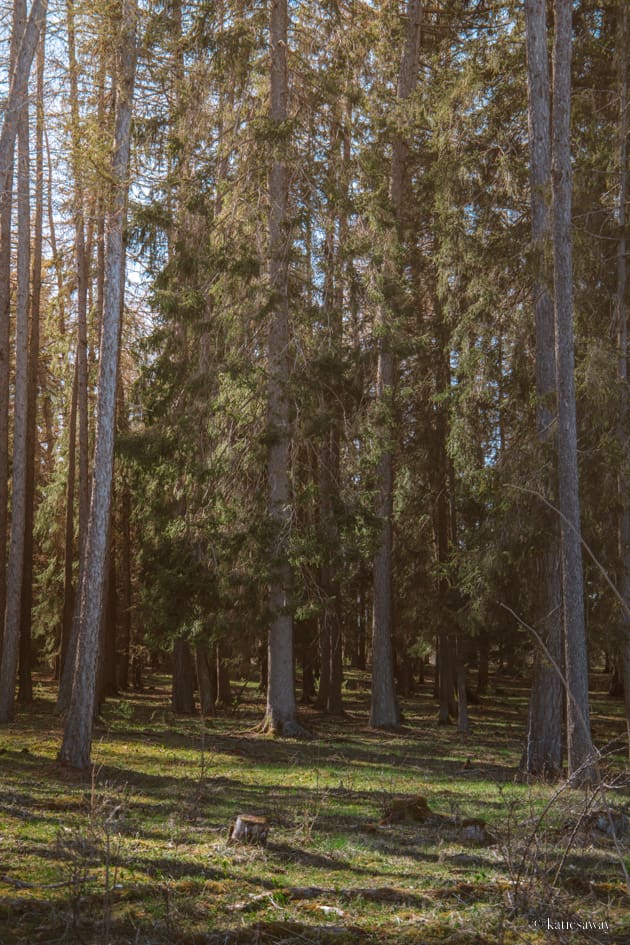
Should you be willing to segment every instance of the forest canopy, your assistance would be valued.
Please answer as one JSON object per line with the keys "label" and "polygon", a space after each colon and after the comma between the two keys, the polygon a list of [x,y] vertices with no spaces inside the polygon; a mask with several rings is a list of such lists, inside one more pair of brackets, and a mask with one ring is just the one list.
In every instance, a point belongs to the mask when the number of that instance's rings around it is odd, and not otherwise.
{"label": "forest canopy", "polygon": [[174,711],[211,714],[231,702],[236,680],[258,681],[268,696],[263,730],[287,736],[303,735],[297,700],[342,714],[347,668],[371,672],[371,726],[398,727],[401,699],[432,677],[438,721],[468,730],[467,700],[484,694],[492,666],[521,672],[533,685],[522,765],[533,775],[567,772],[576,783],[596,778],[589,717],[588,668],[605,668],[630,717],[630,515],[627,274],[628,14],[624,0],[411,0],[406,2],[183,0],[12,0],[0,16],[0,614],[3,618],[0,722],[32,699],[34,672],[54,673],[65,727],[60,759],[75,768],[90,765],[92,718],[105,698],[142,683],[148,667],[172,670]]}

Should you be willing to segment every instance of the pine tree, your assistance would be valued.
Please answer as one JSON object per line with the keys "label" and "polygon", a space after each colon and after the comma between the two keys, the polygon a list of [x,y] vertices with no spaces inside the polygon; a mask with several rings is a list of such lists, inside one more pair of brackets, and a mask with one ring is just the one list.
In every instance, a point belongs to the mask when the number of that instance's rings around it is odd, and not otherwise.
{"label": "pine tree", "polygon": [[571,93],[572,9],[571,0],[555,0],[554,15],[552,131],[552,199],[556,372],[558,407],[558,488],[561,519],[563,599],[567,692],[567,740],[569,777],[575,784],[588,782],[595,777],[590,725],[581,534],[577,449],[577,436],[574,353],[573,304],[573,270],[571,224],[571,158],[570,135]]}
{"label": "pine tree", "polygon": [[268,682],[265,726],[274,733],[291,736],[298,733],[294,683],[293,628],[291,597],[291,567],[287,551],[293,514],[290,490],[290,424],[287,386],[289,381],[288,266],[290,231],[288,216],[288,172],[281,136],[286,134],[288,86],[287,57],[288,33],[288,10],[286,0],[270,0],[270,120],[277,139],[271,165],[269,184],[270,211],[269,233],[270,322],[268,348],[269,392],[268,397],[269,451],[268,467],[269,515],[273,530],[272,567],[269,592],[271,617],[268,646]]}
{"label": "pine tree", "polygon": [[[536,380],[538,436],[543,450],[550,449],[554,411],[552,402],[556,384],[554,352],[554,315],[547,261],[549,255],[550,231],[549,201],[551,188],[550,91],[547,43],[546,0],[527,0],[525,5],[527,48],[532,233],[535,272],[534,277],[534,299],[536,323]],[[553,519],[549,524],[550,539],[540,558],[540,609],[543,639],[556,666],[550,664],[545,654],[537,652],[534,664],[526,747],[521,764],[527,773],[552,775],[560,771],[562,758],[562,683],[558,669],[562,661],[562,639],[559,540],[559,528]],[[553,489],[553,478],[548,485]]]}
{"label": "pine tree", "polygon": [[[28,359],[31,241],[29,143],[29,120],[26,75],[22,87],[23,94],[17,118],[17,224],[18,228],[15,351],[15,375],[11,523],[2,660],[0,671],[0,721],[5,722],[13,718],[16,680],[19,656],[25,540],[26,535],[28,407]],[[34,29],[27,36],[26,4],[21,2],[16,5],[15,25],[23,49],[30,37],[38,35]],[[9,97],[18,79],[21,55],[20,49]],[[2,134],[12,115],[8,112]],[[3,147],[0,138],[0,154]]]}
{"label": "pine tree", "polygon": [[114,452],[115,419],[125,264],[123,235],[127,202],[132,107],[137,53],[136,29],[137,11],[134,0],[123,0],[119,26],[115,128],[111,168],[112,192],[106,232],[104,304],[99,366],[98,415],[94,461],[94,476],[80,600],[80,624],[71,701],[65,724],[60,761],[82,770],[90,765],[92,725],[95,702],[101,625],[105,600],[106,558],[110,525]]}
{"label": "pine tree", "polygon": [[[370,724],[375,727],[393,727],[399,723],[399,711],[395,693],[393,655],[392,551],[393,542],[392,521],[394,488],[392,447],[389,441],[393,433],[391,417],[395,370],[392,346],[393,314],[384,307],[380,310],[377,328],[379,340],[376,391],[377,403],[385,416],[380,430],[381,452],[377,472],[377,514],[379,529],[374,565],[373,664]],[[394,263],[395,247],[400,235],[401,215],[405,197],[407,145],[400,133],[394,136],[390,186],[390,195],[394,217],[394,224],[389,258],[386,262],[386,279],[390,284],[389,291],[398,278]],[[423,10],[421,0],[410,0],[407,6],[407,26],[398,82],[398,99],[403,102],[409,98],[417,82],[420,33]]]}

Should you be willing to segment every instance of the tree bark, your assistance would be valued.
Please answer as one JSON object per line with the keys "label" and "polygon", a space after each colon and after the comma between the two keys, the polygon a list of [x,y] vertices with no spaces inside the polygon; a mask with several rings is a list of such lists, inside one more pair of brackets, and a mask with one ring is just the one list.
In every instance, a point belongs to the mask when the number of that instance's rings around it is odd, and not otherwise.
{"label": "tree bark", "polygon": [[192,715],[195,711],[193,665],[192,656],[188,642],[180,638],[175,639],[173,651],[172,705],[173,711],[178,714]]}
{"label": "tree bark", "polygon": [[116,403],[124,274],[124,219],[128,186],[131,116],[137,52],[136,41],[137,10],[134,0],[123,0],[121,21],[117,47],[118,56],[114,147],[111,172],[112,189],[106,236],[104,308],[100,352],[98,396],[98,417],[94,461],[94,472],[81,592],[80,623],[72,696],[59,758],[63,763],[82,769],[89,767],[100,629],[104,600],[107,540],[111,509]]}
{"label": "tree bark", "polygon": [[488,687],[489,673],[489,645],[488,634],[485,630],[480,633],[478,641],[478,664],[477,687],[476,691],[477,697],[486,695]]}
{"label": "tree bark", "polygon": [[456,643],[457,648],[456,661],[457,701],[457,709],[458,731],[463,734],[468,734],[470,731],[470,725],[468,711],[468,697],[466,681],[466,646],[461,636],[459,636]]}
{"label": "tree bark", "polygon": [[615,303],[618,335],[618,372],[620,404],[618,428],[618,439],[622,460],[622,466],[618,484],[620,501],[619,546],[621,565],[621,593],[626,605],[622,615],[622,635],[621,654],[624,700],[626,713],[629,751],[630,747],[630,476],[628,472],[628,441],[630,414],[628,392],[628,344],[627,267],[626,202],[628,194],[628,109],[629,105],[628,82],[628,44],[630,40],[629,17],[626,3],[620,3],[618,9],[618,31],[617,44],[619,100],[619,120],[618,163],[619,183],[617,205],[617,222],[619,233],[617,252],[617,282]]}
{"label": "tree bark", "polygon": [[219,641],[216,646],[216,697],[218,704],[227,707],[231,705],[232,701],[232,694],[228,659],[230,655],[230,648],[225,641]]}
{"label": "tree bark", "polygon": [[[74,181],[75,260],[77,289],[76,417],[75,422],[78,426],[78,451],[79,563],[78,586],[82,581],[82,568],[85,562],[85,544],[88,524],[89,506],[89,432],[87,307],[89,255],[86,250],[84,211],[83,174],[80,157],[82,147],[80,125],[78,79],[78,65],[76,55],[74,0],[67,0],[67,20],[71,129],[71,165]],[[57,713],[66,711],[70,703],[77,644],[80,627],[80,596],[73,594],[75,607],[67,641],[67,658],[63,658],[56,708]],[[75,473],[73,469],[72,476],[74,482]]]}
{"label": "tree bark", "polygon": [[[15,138],[4,156],[5,165],[0,165],[0,173],[4,174],[4,187],[0,189],[0,550],[0,659],[2,650],[6,601],[6,554],[8,530],[9,468],[9,434],[11,361],[10,342],[11,252],[11,227],[15,148]],[[15,2],[14,6],[10,55],[10,75],[13,74],[20,38],[18,31],[19,2]]]}
{"label": "tree bark", "polygon": [[[18,229],[15,358],[14,422],[11,503],[11,524],[2,661],[0,667],[0,722],[10,721],[14,716],[15,688],[19,658],[22,587],[26,525],[26,481],[28,410],[28,369],[30,260],[30,197],[28,91],[28,75],[23,85],[24,95],[21,105],[17,106],[17,135],[18,149],[17,172],[17,223]],[[26,4],[21,0],[16,6],[15,26],[24,46],[26,15]],[[11,119],[7,113],[5,124]],[[15,74],[11,89],[17,80]]]}
{"label": "tree bark", "polygon": [[438,694],[439,700],[438,725],[449,725],[451,719],[453,703],[453,657],[451,640],[447,631],[442,629],[438,636],[438,648],[436,662],[436,670],[438,681]]}
{"label": "tree bark", "polygon": [[[268,642],[268,678],[265,728],[276,734],[293,735],[298,730],[294,678],[293,625],[290,600],[292,575],[288,552],[292,513],[290,481],[290,422],[287,386],[289,377],[288,272],[289,235],[288,230],[288,177],[283,145],[275,141],[269,182],[270,204],[269,229],[270,276],[270,324],[268,348],[268,424],[270,439],[268,463],[268,508],[274,536],[274,545],[271,553],[272,569],[269,591],[271,618]],[[285,134],[283,126],[288,116],[288,74],[287,65],[288,19],[287,0],[270,0],[270,57],[271,87],[270,118],[277,135]]]}
{"label": "tree bark", "polygon": [[7,192],[7,185],[12,172],[14,146],[17,134],[19,118],[23,103],[27,97],[29,76],[47,6],[47,0],[33,0],[26,26],[21,33],[21,39],[17,53],[9,89],[0,137],[0,194]]}
{"label": "tree bark", "polygon": [[[379,441],[380,458],[376,469],[378,538],[373,565],[373,583],[372,686],[370,724],[374,727],[394,727],[399,724],[400,716],[395,690],[393,648],[392,566],[393,550],[393,499],[394,479],[391,437],[393,430],[392,406],[395,374],[392,334],[395,315],[385,303],[380,309],[378,323],[378,354],[376,388],[376,400],[379,413]],[[418,0],[408,0],[406,37],[401,60],[397,94],[400,101],[408,99],[416,85],[418,69],[422,12],[422,3]],[[402,211],[406,180],[407,146],[399,133],[394,136],[390,186],[390,195],[394,218],[391,258],[386,261],[386,281],[395,282],[398,276],[394,260],[394,249],[400,238]]]}
{"label": "tree bark", "polygon": [[[66,668],[67,677],[71,684],[73,660],[69,656],[75,600],[73,573],[74,551],[74,507],[76,460],[77,377],[77,364],[75,363],[73,378],[69,420],[68,425],[68,445],[65,524],[64,539],[64,598],[59,650],[59,678],[60,686],[56,710],[61,712],[64,702],[69,705],[70,684],[68,684],[68,696],[67,701],[61,698],[61,682]],[[69,658],[71,666],[65,666]]]}
{"label": "tree bark", "polygon": [[[554,455],[553,428],[556,383],[554,305],[549,290],[551,279],[548,262],[551,227],[549,208],[551,183],[550,96],[547,42],[546,0],[525,0],[526,26],[532,239],[534,258],[534,297],[536,332],[536,379],[538,440],[550,463]],[[521,762],[521,769],[532,775],[552,776],[560,771],[562,762],[562,682],[555,668],[537,648],[530,697],[527,739]],[[559,665],[562,661],[562,618],[560,552],[560,528],[555,516],[548,515],[548,540],[539,562],[540,587],[540,632],[552,657]],[[555,475],[548,473],[543,488],[555,496]]]}
{"label": "tree bark", "polygon": [[127,690],[129,686],[129,677],[132,625],[133,596],[132,587],[132,557],[131,514],[132,500],[131,491],[128,483],[125,479],[122,484],[121,509],[121,605],[120,609],[121,631],[120,662],[118,672],[118,685],[123,690]]}
{"label": "tree bark", "polygon": [[571,102],[572,0],[555,0],[555,23],[553,49],[552,188],[556,374],[558,405],[558,485],[561,532],[564,628],[565,640],[565,669],[568,688],[567,703],[568,778],[575,784],[593,781],[596,775],[591,737],[588,684],[588,665],[584,605],[583,564],[582,560],[574,364],[573,274],[571,224],[572,208],[572,187],[570,133]]}
{"label": "tree bark", "polygon": [[200,712],[203,717],[210,717],[216,715],[215,704],[216,693],[214,689],[212,675],[210,669],[208,649],[206,645],[197,644],[195,648],[195,656],[197,679],[199,692]]}
{"label": "tree bark", "polygon": [[37,415],[37,400],[39,376],[40,338],[40,316],[42,277],[43,219],[43,145],[45,34],[45,27],[41,29],[37,57],[36,142],[35,218],[34,223],[32,279],[31,294],[31,318],[28,366],[27,418],[26,472],[25,499],[26,508],[24,558],[22,586],[18,699],[22,702],[31,702],[33,697],[31,669],[32,659],[31,646],[33,587],[33,535],[35,508]]}

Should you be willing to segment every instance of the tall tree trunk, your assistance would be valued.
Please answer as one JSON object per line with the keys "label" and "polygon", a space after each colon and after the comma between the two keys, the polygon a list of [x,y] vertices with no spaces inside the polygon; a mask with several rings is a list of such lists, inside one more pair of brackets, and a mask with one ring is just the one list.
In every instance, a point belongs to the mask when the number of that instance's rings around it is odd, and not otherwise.
{"label": "tall tree trunk", "polygon": [[101,706],[107,697],[117,694],[117,675],[116,671],[118,626],[118,570],[116,564],[117,555],[116,522],[114,511],[116,499],[113,494],[111,520],[109,530],[109,543],[106,556],[108,562],[107,567],[105,595],[105,605],[103,609],[101,636],[99,676],[101,683],[98,701]]}
{"label": "tall tree trunk", "polygon": [[[339,544],[338,528],[335,509],[335,496],[339,480],[339,433],[337,413],[336,396],[325,389],[320,396],[320,408],[326,420],[326,428],[321,441],[319,468],[319,513],[322,562],[320,576],[321,590],[323,597],[323,611],[320,617],[320,654],[321,660],[318,705],[325,711],[339,714],[342,710],[342,693],[340,588],[337,576],[338,568],[336,557]],[[341,310],[336,291],[336,253],[334,236],[335,224],[332,220],[327,240],[327,268],[323,316],[326,324],[326,334],[324,344],[333,361],[340,351],[342,326],[341,321]]]}
{"label": "tall tree trunk", "polygon": [[118,674],[118,683],[121,689],[126,691],[129,687],[129,675],[131,642],[133,601],[132,584],[132,557],[131,518],[132,498],[129,484],[125,478],[122,484],[121,507],[121,603],[121,633],[120,660]]}
{"label": "tall tree trunk", "polygon": [[[78,454],[79,466],[78,484],[79,508],[79,565],[78,584],[80,588],[82,577],[82,568],[85,561],[85,543],[87,534],[89,507],[89,437],[87,304],[89,255],[86,249],[84,210],[83,171],[80,156],[82,152],[78,85],[79,71],[76,52],[74,0],[67,0],[67,22],[71,124],[71,164],[74,181],[75,258],[77,289],[76,420],[79,436]],[[63,657],[56,709],[57,713],[66,711],[70,702],[78,636],[80,625],[80,595],[73,595],[75,607],[66,648],[67,658]]]}
{"label": "tall tree trunk", "polygon": [[442,623],[439,633],[439,658],[436,662],[439,679],[439,705],[438,722],[443,725],[448,724],[455,713],[454,696],[457,678],[458,658],[458,648],[449,630],[448,622],[450,581],[447,576],[447,569],[456,530],[452,508],[448,455],[448,419],[443,397],[449,391],[451,383],[450,350],[443,310],[438,297],[434,295],[432,303],[436,325],[434,361],[436,402],[434,408],[435,436],[433,474],[435,557],[437,569],[436,583]]}
{"label": "tall tree trunk", "polygon": [[[526,23],[532,236],[535,264],[534,298],[536,329],[536,380],[538,437],[552,470],[554,465],[553,422],[555,411],[552,406],[556,387],[554,307],[548,287],[551,283],[548,261],[551,227],[549,204],[551,185],[550,99],[546,12],[546,0],[525,0]],[[521,762],[521,769],[532,775],[554,775],[560,771],[562,760],[562,682],[555,668],[537,647],[530,698],[527,739]],[[562,661],[562,621],[560,553],[560,529],[556,519],[549,516],[548,547],[542,552],[539,564],[540,612],[540,631],[552,658],[560,665]],[[555,474],[548,472],[544,489],[555,496]]]}
{"label": "tall tree trunk", "polygon": [[317,661],[317,647],[318,625],[316,618],[310,617],[296,624],[296,647],[298,654],[298,659],[302,669],[301,684],[301,702],[308,705],[315,696],[315,668]]}
{"label": "tall tree trunk", "polygon": [[572,236],[571,231],[572,199],[571,151],[570,144],[572,30],[572,0],[555,0],[555,23],[553,49],[552,170],[553,242],[556,341],[556,373],[558,404],[558,491],[561,516],[563,601],[565,643],[565,668],[568,687],[567,704],[568,775],[573,783],[584,783],[595,779],[590,722],[580,513],[574,357]]}
{"label": "tall tree trunk", "polygon": [[489,641],[487,631],[483,630],[480,634],[478,640],[478,666],[477,687],[476,691],[477,697],[485,695],[487,691],[489,675]]}
{"label": "tall tree trunk", "polygon": [[468,711],[468,695],[466,681],[466,655],[467,645],[460,633],[456,641],[456,672],[457,694],[457,711],[458,731],[463,734],[468,734],[470,731],[470,727]]}
{"label": "tall tree trunk", "polygon": [[232,703],[232,692],[230,680],[229,659],[232,650],[226,641],[219,641],[216,646],[216,700],[218,704],[225,707],[229,707]]}
{"label": "tall tree trunk", "polygon": [[29,348],[27,410],[26,483],[25,495],[26,509],[24,559],[22,586],[18,699],[23,702],[31,702],[33,697],[31,670],[32,655],[31,650],[32,611],[33,591],[33,534],[35,509],[37,413],[37,397],[39,376],[40,316],[42,277],[43,211],[43,151],[45,28],[41,29],[37,57],[36,144],[35,218],[34,225],[31,306],[31,320]]}
{"label": "tall tree trunk", "polygon": [[216,714],[215,705],[215,701],[216,695],[213,683],[213,676],[210,670],[209,655],[207,645],[197,644],[195,648],[195,659],[200,705],[200,712],[203,717],[213,716]]}
{"label": "tall tree trunk", "polygon": [[81,592],[80,625],[71,702],[66,721],[60,755],[62,762],[81,769],[88,767],[90,762],[92,726],[98,658],[99,636],[104,600],[107,540],[111,509],[116,403],[119,357],[120,331],[125,266],[123,233],[128,183],[131,117],[137,51],[136,44],[137,9],[134,0],[122,0],[122,14],[117,43],[117,78],[114,147],[111,172],[112,188],[106,235],[104,307],[100,352],[98,396],[98,417],[94,461],[94,475]]}
{"label": "tall tree trunk", "polygon": [[[395,314],[384,305],[380,308],[378,329],[379,337],[376,389],[377,406],[382,415],[379,434],[381,455],[376,470],[378,537],[373,566],[373,625],[372,684],[370,724],[375,727],[396,727],[399,723],[399,710],[395,692],[393,646],[392,565],[393,549],[393,496],[394,482],[391,438],[393,422],[392,415],[395,371],[392,334]],[[407,28],[398,81],[398,98],[403,101],[409,98],[417,83],[422,12],[422,0],[407,0]],[[401,236],[402,212],[406,178],[407,146],[398,133],[394,139],[390,186],[390,194],[394,217],[391,252],[391,258],[386,261],[386,282],[391,282],[393,287],[398,277],[394,261],[395,247]]]}
{"label": "tall tree trunk", "polygon": [[[25,81],[24,94],[17,121],[18,158],[17,163],[17,226],[18,226],[15,361],[14,422],[11,503],[11,529],[8,562],[8,574],[2,658],[0,670],[0,722],[10,721],[14,715],[15,687],[19,657],[21,608],[26,522],[26,481],[28,410],[28,377],[30,250],[30,199],[28,89]],[[21,1],[16,6],[15,25],[19,35],[25,37],[26,5]]]}
{"label": "tall tree trunk", "polygon": [[618,372],[620,399],[618,438],[622,459],[622,468],[619,478],[620,518],[619,525],[619,539],[621,566],[621,591],[626,607],[622,615],[623,638],[621,655],[624,697],[628,734],[628,746],[630,751],[630,476],[628,472],[628,441],[630,422],[628,390],[628,342],[627,269],[626,201],[628,194],[628,133],[629,129],[628,112],[629,103],[628,84],[628,44],[630,40],[629,17],[627,3],[621,2],[618,8],[619,21],[617,42],[619,95],[618,144],[618,162],[619,182],[617,206],[617,223],[619,230],[619,239],[617,249],[617,284],[615,301],[618,333]]}
{"label": "tall tree trunk", "polygon": [[47,0],[33,0],[26,26],[20,33],[21,39],[15,59],[15,66],[13,70],[0,133],[0,194],[7,192],[7,186],[12,174],[14,147],[18,129],[18,123],[23,103],[27,98],[29,76],[47,6]]}
{"label": "tall tree trunk", "polygon": [[[73,376],[68,433],[68,457],[67,461],[68,473],[66,485],[66,501],[64,543],[64,597],[59,649],[59,682],[63,677],[65,667],[68,679],[68,700],[58,698],[56,711],[61,711],[64,703],[69,704],[69,698],[73,661],[71,656],[69,657],[75,601],[75,593],[73,575],[74,549],[74,504],[76,477],[76,459],[77,391],[78,384],[77,379],[78,367],[76,361]],[[65,666],[69,659],[71,665]]]}
{"label": "tall tree trunk", "polygon": [[[292,578],[288,550],[292,513],[290,481],[290,419],[287,387],[289,375],[288,276],[288,182],[286,162],[283,153],[285,146],[276,139],[269,181],[270,201],[269,236],[270,268],[270,326],[268,347],[269,373],[268,404],[268,422],[270,437],[268,464],[268,509],[274,532],[269,598],[271,617],[268,644],[268,679],[265,727],[276,734],[292,735],[298,732],[294,679],[293,624],[290,599]],[[287,120],[288,80],[287,64],[288,20],[287,0],[270,0],[271,123],[277,135],[285,133],[284,124]]]}
{"label": "tall tree trunk", "polygon": [[[4,181],[4,187],[0,188],[0,654],[1,658],[6,601],[6,553],[8,532],[9,466],[9,433],[11,360],[10,343],[11,249],[11,227],[15,148],[14,138],[2,159],[5,163],[0,165],[0,175]],[[19,9],[19,0],[14,3],[9,72],[11,79],[15,65],[20,39],[18,31]]]}

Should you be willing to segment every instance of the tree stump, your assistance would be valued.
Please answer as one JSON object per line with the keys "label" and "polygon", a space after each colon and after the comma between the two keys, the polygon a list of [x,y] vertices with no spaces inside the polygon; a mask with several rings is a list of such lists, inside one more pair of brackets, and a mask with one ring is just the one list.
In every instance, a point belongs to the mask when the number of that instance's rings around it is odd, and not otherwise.
{"label": "tree stump", "polygon": [[461,842],[470,845],[487,845],[493,842],[493,836],[487,831],[485,823],[482,819],[473,818],[462,821],[460,831]]}
{"label": "tree stump", "polygon": [[381,825],[393,824],[403,822],[423,822],[427,820],[431,817],[431,811],[425,797],[419,795],[417,796],[408,796],[394,797],[390,799],[385,808],[384,815],[380,822]]}
{"label": "tree stump", "polygon": [[230,827],[228,843],[251,844],[266,845],[269,829],[268,819],[263,816],[240,814],[235,818]]}

